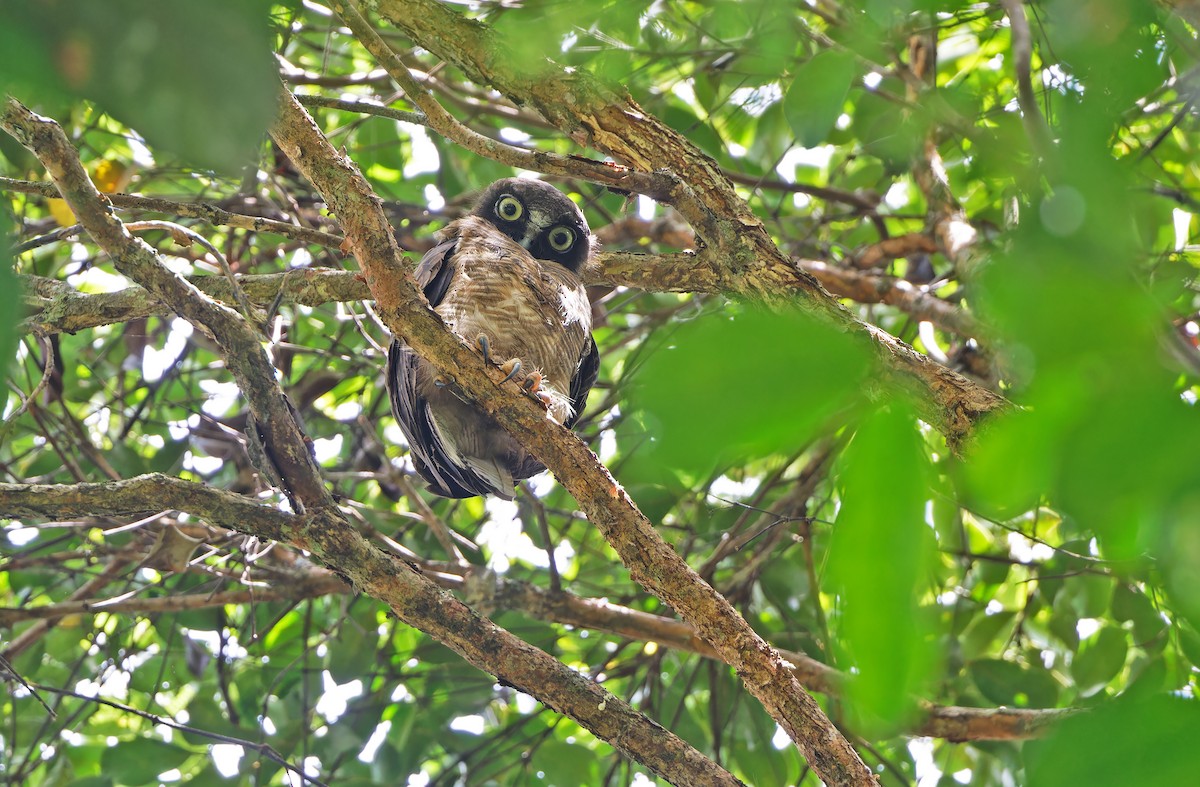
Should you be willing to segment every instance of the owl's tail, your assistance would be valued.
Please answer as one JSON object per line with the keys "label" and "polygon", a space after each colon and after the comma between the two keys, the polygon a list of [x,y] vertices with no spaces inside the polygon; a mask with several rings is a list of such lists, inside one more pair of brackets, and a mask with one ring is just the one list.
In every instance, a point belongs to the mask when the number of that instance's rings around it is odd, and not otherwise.
{"label": "owl's tail", "polygon": [[515,483],[510,469],[497,457],[481,458],[461,455],[460,459],[473,471],[484,479],[492,487],[489,493],[506,500],[512,500]]}

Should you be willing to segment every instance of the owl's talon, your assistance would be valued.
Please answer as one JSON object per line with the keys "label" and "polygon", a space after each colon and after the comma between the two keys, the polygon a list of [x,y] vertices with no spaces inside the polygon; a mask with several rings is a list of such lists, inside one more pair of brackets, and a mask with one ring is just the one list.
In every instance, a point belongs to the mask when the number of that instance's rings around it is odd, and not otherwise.
{"label": "owl's talon", "polygon": [[480,333],[476,339],[477,346],[481,352],[486,363],[491,363],[490,342],[486,334]]}
{"label": "owl's talon", "polygon": [[543,377],[541,373],[536,371],[527,376],[521,386],[527,394],[533,395],[539,393]]}
{"label": "owl's talon", "polygon": [[551,403],[551,395],[542,389],[541,386],[544,379],[541,372],[535,371],[528,375],[521,385],[522,393],[537,402],[544,408],[549,410]]}
{"label": "owl's talon", "polygon": [[503,383],[513,379],[520,371],[522,367],[521,361],[517,358],[513,358],[501,365],[500,369],[506,372],[506,377],[500,382]]}

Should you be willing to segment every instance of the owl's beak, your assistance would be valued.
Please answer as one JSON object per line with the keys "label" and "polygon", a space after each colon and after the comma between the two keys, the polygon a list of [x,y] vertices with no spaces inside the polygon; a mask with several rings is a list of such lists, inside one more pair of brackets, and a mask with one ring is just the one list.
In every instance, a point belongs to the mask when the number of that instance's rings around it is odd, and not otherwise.
{"label": "owl's beak", "polygon": [[530,211],[529,219],[526,225],[524,235],[518,240],[519,244],[527,250],[531,250],[531,247],[535,239],[547,228],[553,223],[553,218],[549,213],[536,209]]}

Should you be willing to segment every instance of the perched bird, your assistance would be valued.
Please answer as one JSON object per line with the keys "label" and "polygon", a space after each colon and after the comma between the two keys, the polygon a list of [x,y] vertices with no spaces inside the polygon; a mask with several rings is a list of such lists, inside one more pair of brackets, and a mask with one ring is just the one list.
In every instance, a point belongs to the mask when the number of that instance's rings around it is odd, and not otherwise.
{"label": "perched bird", "polygon": [[[593,239],[583,214],[570,199],[549,184],[536,180],[511,178],[495,182],[484,191],[472,213],[450,224],[439,234],[439,243],[422,258],[415,275],[431,305],[456,334],[479,348],[486,360],[494,360],[547,408],[547,417],[570,428],[578,420],[599,369],[599,357],[591,332],[591,307],[579,273],[592,254]],[[388,384],[393,413],[408,441],[414,465],[433,493],[454,499],[491,494],[512,500],[514,484],[546,469],[490,417],[456,394],[453,384],[439,377],[433,366],[398,339],[389,347]]]}

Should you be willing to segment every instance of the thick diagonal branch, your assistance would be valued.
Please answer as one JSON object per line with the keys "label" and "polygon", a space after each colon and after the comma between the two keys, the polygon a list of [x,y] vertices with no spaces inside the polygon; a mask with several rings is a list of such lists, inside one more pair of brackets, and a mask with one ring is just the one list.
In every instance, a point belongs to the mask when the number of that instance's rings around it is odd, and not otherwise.
{"label": "thick diagonal branch", "polygon": [[722,291],[765,301],[777,308],[801,308],[871,345],[887,373],[902,386],[914,392],[921,416],[941,431],[953,447],[968,439],[980,417],[1007,404],[1002,397],[935,363],[891,335],[858,320],[823,289],[818,280],[784,255],[717,165],[680,134],[641,108],[628,94],[608,88],[582,69],[568,71],[546,59],[536,64],[515,61],[508,53],[514,49],[491,29],[434,0],[378,0],[377,9],[383,17],[403,30],[413,42],[456,66],[481,85],[493,86],[518,104],[534,107],[549,121],[581,145],[604,151],[640,171],[676,173],[681,185],[675,190],[688,198],[674,204],[706,247],[695,260]]}
{"label": "thick diagonal branch", "polygon": [[243,523],[244,531],[270,538],[279,537],[312,552],[372,596],[386,602],[399,617],[455,650],[471,663],[567,715],[630,756],[676,784],[738,784],[734,777],[685,742],[591,681],[484,618],[421,575],[418,570],[380,551],[360,535],[334,504],[312,460],[256,334],[237,313],[215,303],[161,263],[153,249],[132,236],[112,214],[81,165],[76,152],[56,122],[36,115],[11,98],[0,111],[0,126],[32,151],[46,168],[61,193],[92,238],[112,258],[115,266],[215,340],[265,434],[279,472],[288,476],[293,501],[304,507],[306,515],[291,517],[283,530],[260,533]]}
{"label": "thick diagonal branch", "polygon": [[319,191],[343,226],[349,247],[359,261],[384,322],[417,351],[454,376],[459,387],[547,465],[621,557],[634,579],[678,611],[741,677],[749,690],[797,743],[810,763],[828,784],[871,784],[874,780],[854,750],[804,690],[773,649],[756,634],[729,603],[698,576],[660,536],[586,445],[566,430],[545,418],[544,412],[509,383],[500,385],[504,372],[486,365],[480,356],[446,329],[413,281],[399,265],[399,251],[378,200],[353,163],[336,152],[290,93],[282,92],[280,118],[270,131],[274,141]]}
{"label": "thick diagonal branch", "polygon": [[[141,514],[150,501],[198,516],[218,528],[252,530],[263,538],[286,527],[291,515],[237,494],[162,475],[150,475],[109,483],[61,485],[0,484],[0,515],[57,519],[90,515],[125,517]],[[713,658],[720,658],[686,622],[615,604],[606,599],[582,597],[566,591],[551,591],[528,582],[496,577],[487,599],[496,608],[518,611],[534,618],[608,633]],[[34,607],[0,608],[0,627],[32,620],[55,620],[69,615],[105,612],[112,614],[157,614],[271,600],[295,600],[353,592],[345,582],[322,568],[299,571],[286,582],[272,581],[268,586],[218,592],[99,601],[88,597]],[[1078,713],[1078,709],[1037,709],[971,708],[922,703],[924,719],[909,730],[910,734],[957,740],[1021,740],[1039,737],[1063,718]],[[802,683],[811,690],[836,696],[842,693],[844,674],[802,653],[779,650]],[[417,560],[420,569],[442,588],[457,589],[465,585],[464,566]]]}
{"label": "thick diagonal branch", "polygon": [[134,236],[119,221],[87,175],[72,145],[55,121],[35,115],[17,101],[8,98],[0,115],[0,126],[37,156],[89,235],[104,250],[119,271],[148,289],[152,294],[219,344],[227,365],[248,401],[249,408],[266,436],[271,455],[295,500],[307,505],[332,505],[332,500],[321,479],[283,393],[274,380],[274,370],[255,331],[251,329],[237,312],[213,301],[165,266],[153,248]]}

